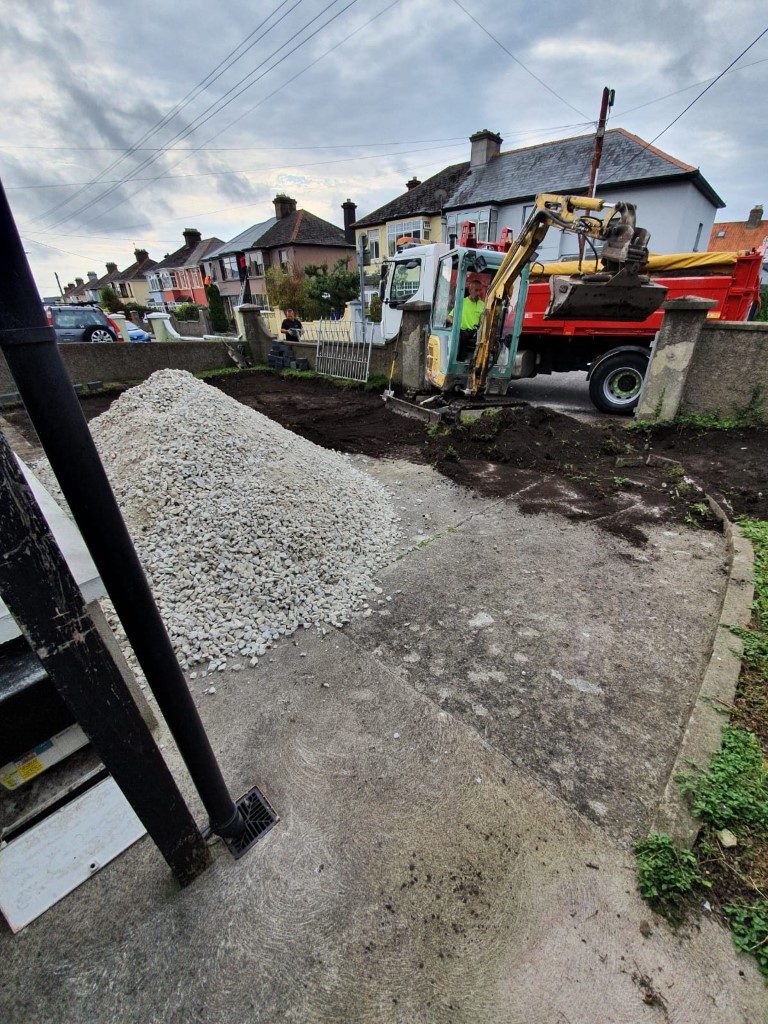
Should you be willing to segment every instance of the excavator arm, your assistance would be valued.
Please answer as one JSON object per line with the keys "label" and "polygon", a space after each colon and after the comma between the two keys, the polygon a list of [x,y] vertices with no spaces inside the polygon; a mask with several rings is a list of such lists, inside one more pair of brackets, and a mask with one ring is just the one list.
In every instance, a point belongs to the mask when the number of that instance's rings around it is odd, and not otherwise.
{"label": "excavator arm", "polygon": [[[603,242],[601,258],[604,270],[600,273],[550,278],[550,303],[546,316],[566,319],[615,320],[643,321],[660,306],[666,296],[666,288],[650,283],[647,277],[640,276],[647,262],[649,233],[635,226],[635,205],[624,203],[609,204],[599,198],[540,194],[536,198],[533,210],[520,234],[508,250],[487,292],[468,379],[466,393],[474,398],[484,392],[488,373],[499,354],[507,311],[514,287],[524,268],[532,259],[550,227],[573,232],[583,238]],[[482,269],[483,255],[478,254],[476,267]]]}

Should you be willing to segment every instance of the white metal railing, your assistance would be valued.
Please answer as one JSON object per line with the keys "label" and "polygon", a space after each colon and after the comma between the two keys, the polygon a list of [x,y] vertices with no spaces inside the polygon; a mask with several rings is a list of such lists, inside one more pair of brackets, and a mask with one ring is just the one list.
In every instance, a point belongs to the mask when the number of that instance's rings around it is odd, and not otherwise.
{"label": "white metal railing", "polygon": [[319,321],[318,326],[316,369],[318,373],[363,382],[368,381],[372,345],[370,335],[366,331],[366,341],[357,341],[352,336],[349,324],[341,321]]}

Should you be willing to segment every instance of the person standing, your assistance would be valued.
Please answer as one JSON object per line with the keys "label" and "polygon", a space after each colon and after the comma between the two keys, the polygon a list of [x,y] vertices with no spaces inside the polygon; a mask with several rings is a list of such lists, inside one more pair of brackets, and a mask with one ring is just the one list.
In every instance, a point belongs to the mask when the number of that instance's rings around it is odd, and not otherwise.
{"label": "person standing", "polygon": [[282,323],[280,330],[286,341],[299,341],[303,329],[301,321],[296,318],[295,313],[293,309],[285,309],[285,318]]}

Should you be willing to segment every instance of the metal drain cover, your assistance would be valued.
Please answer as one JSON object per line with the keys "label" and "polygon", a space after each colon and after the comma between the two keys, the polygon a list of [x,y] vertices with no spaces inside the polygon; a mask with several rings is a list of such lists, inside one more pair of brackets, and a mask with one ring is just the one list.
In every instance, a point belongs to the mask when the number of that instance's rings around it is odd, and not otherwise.
{"label": "metal drain cover", "polygon": [[279,817],[258,788],[254,787],[237,801],[237,806],[246,822],[246,829],[243,836],[235,840],[226,839],[225,842],[234,858],[238,859],[242,856],[279,821]]}

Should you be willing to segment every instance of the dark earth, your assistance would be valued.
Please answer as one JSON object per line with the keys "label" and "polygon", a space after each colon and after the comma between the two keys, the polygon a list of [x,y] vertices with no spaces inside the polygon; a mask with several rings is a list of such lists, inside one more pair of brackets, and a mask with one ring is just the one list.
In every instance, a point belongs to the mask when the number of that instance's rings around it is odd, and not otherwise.
{"label": "dark earth", "polygon": [[[593,523],[638,545],[645,541],[644,524],[671,520],[705,528],[717,528],[719,524],[704,506],[700,487],[717,499],[731,516],[768,517],[768,429],[755,427],[719,430],[688,426],[628,429],[628,421],[620,418],[584,422],[545,408],[524,405],[491,412],[457,425],[426,428],[421,422],[403,417],[387,408],[380,394],[334,385],[320,378],[296,378],[258,372],[224,375],[208,383],[317,444],[351,454],[427,462],[455,482],[490,497],[514,496],[522,512],[550,511]],[[88,420],[107,409],[118,395],[114,393],[83,397],[82,406]],[[4,411],[4,417],[34,444],[37,438],[22,409]]]}

